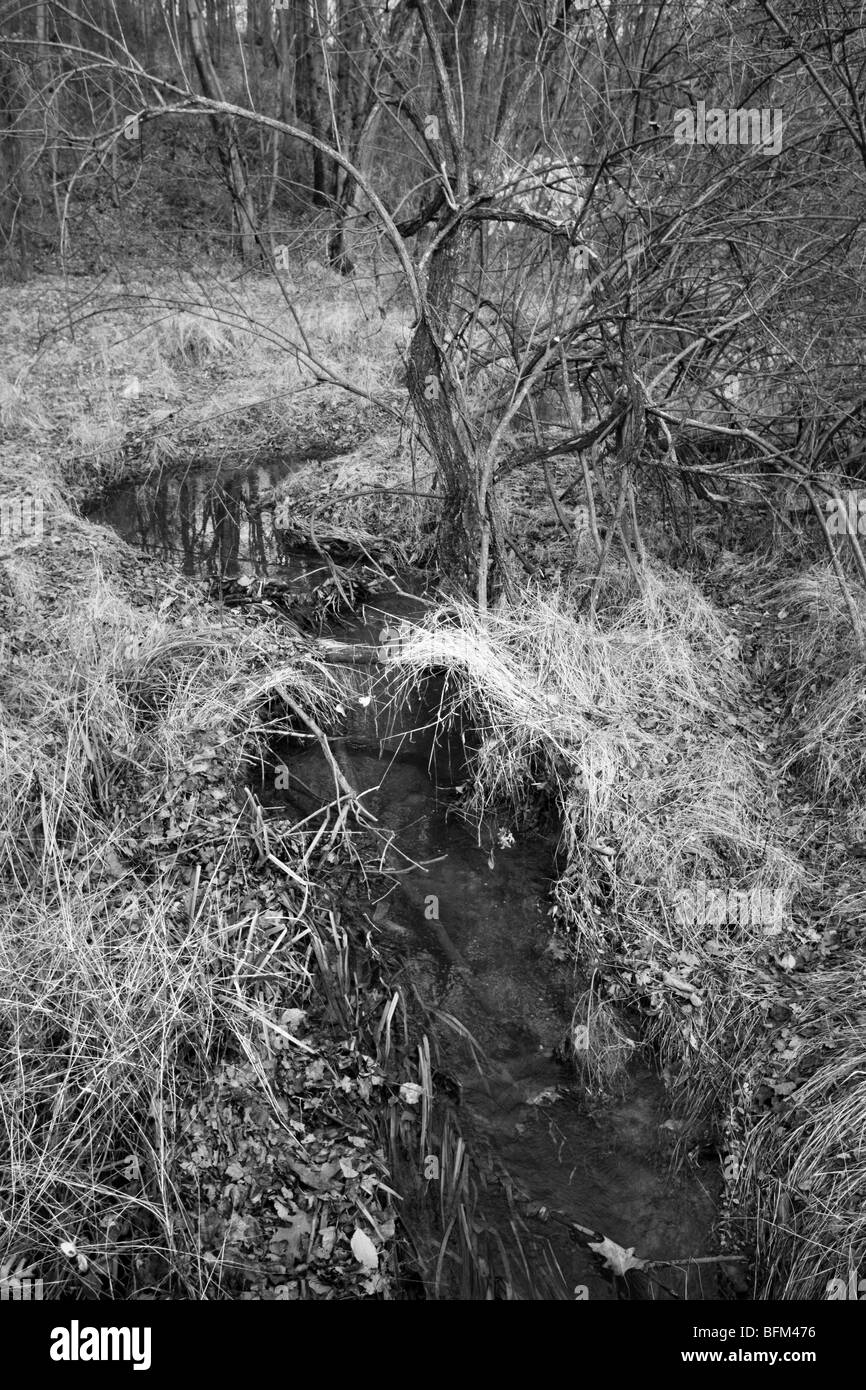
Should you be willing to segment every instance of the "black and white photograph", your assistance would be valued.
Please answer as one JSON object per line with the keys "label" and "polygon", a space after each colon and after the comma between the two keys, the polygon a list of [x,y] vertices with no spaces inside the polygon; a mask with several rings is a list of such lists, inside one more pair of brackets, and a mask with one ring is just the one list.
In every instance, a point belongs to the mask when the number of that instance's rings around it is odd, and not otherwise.
{"label": "black and white photograph", "polygon": [[97,1361],[160,1374],[204,1328],[290,1341],[333,1317],[242,1304],[568,1302],[571,1329],[622,1368],[649,1369],[636,1330],[655,1336],[664,1365],[813,1363],[856,1324],[824,1304],[866,1301],[866,4],[861,0],[0,0],[0,1328],[45,1327],[20,1341],[25,1364],[61,1378]]}

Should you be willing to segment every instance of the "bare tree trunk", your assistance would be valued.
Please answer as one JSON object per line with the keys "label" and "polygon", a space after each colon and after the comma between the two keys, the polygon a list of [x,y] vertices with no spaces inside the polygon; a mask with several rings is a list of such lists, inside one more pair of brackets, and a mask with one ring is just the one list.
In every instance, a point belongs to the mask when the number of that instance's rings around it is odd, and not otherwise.
{"label": "bare tree trunk", "polygon": [[27,101],[27,90],[20,78],[14,79],[11,63],[0,54],[0,76],[5,80],[0,83],[0,236],[4,254],[8,254],[19,278],[23,281],[29,277],[29,251],[25,214],[28,202],[29,180],[27,169],[28,154],[25,142],[14,126],[22,103]]}
{"label": "bare tree trunk", "polygon": [[446,498],[439,531],[439,549],[444,568],[468,584],[475,574],[482,528],[477,499],[475,446],[460,409],[455,383],[441,349],[442,334],[446,331],[455,284],[465,257],[468,229],[464,223],[432,253],[425,307],[411,342],[406,379],[412,403],[424,427],[445,486]]}
{"label": "bare tree trunk", "polygon": [[[220,156],[224,168],[227,185],[233,201],[234,218],[244,261],[250,263],[261,260],[257,220],[246,169],[239,143],[236,123],[233,117],[213,117],[212,123],[218,136]],[[204,94],[209,99],[221,102],[225,100],[219,79],[211,58],[201,12],[197,0],[186,0],[189,37],[193,56]]]}
{"label": "bare tree trunk", "polygon": [[59,126],[56,95],[53,89],[52,59],[48,45],[48,9],[47,0],[38,0],[36,8],[36,31],[39,59],[38,68],[41,100],[44,104],[44,129],[51,182],[52,196],[59,229],[61,219],[61,206],[58,185],[58,142]]}
{"label": "bare tree trunk", "polygon": [[[275,47],[279,101],[279,120],[289,123],[293,114],[290,99],[294,84],[294,34],[290,43],[289,36],[290,18],[288,10],[278,11],[277,26],[277,43]],[[266,203],[266,220],[270,222],[277,190],[281,174],[284,138],[281,132],[273,131],[271,173]]]}
{"label": "bare tree trunk", "polygon": [[[331,143],[333,135],[332,122],[328,113],[324,77],[324,64],[327,60],[317,31],[325,32],[327,20],[312,6],[318,6],[319,0],[295,0],[295,34],[298,46],[297,61],[297,97],[298,113],[310,132],[319,140]],[[330,206],[336,196],[336,169],[321,151],[314,148],[312,152],[313,179],[312,184],[312,201],[318,206]]]}
{"label": "bare tree trunk", "polygon": [[151,60],[151,53],[150,49],[151,41],[151,25],[150,0],[143,0],[141,11],[141,28],[143,51],[143,60],[145,67],[149,67]]}
{"label": "bare tree trunk", "polygon": [[[372,90],[368,91],[372,51],[365,43],[363,21],[356,7],[341,0],[338,16],[338,53],[335,90],[336,124],[345,151],[356,163],[360,163],[361,146],[369,132],[378,107],[376,96]],[[337,185],[338,193],[334,227],[328,243],[328,262],[343,274],[351,274],[354,268],[346,245],[345,227],[354,205],[357,188],[352,176],[337,170]]]}

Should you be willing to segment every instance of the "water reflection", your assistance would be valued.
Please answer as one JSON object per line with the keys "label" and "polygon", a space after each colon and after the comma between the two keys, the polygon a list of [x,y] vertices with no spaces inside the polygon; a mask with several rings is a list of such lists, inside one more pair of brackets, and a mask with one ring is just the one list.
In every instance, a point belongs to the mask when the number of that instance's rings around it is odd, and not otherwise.
{"label": "water reflection", "polygon": [[91,519],[111,527],[128,543],[180,567],[186,575],[228,579],[244,574],[263,578],[283,572],[285,559],[273,529],[273,510],[267,506],[267,492],[298,465],[299,461],[276,461],[244,467],[165,470],[141,484],[126,484],[105,497],[91,513]]}

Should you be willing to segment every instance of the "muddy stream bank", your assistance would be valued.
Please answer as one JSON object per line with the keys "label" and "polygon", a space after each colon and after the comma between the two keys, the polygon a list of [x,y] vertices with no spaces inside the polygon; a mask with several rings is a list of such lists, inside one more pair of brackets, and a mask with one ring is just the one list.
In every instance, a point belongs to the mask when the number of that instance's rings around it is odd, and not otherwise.
{"label": "muddy stream bank", "polygon": [[[675,1177],[668,1168],[672,1142],[663,1084],[636,1050],[622,1095],[602,1102],[588,1096],[563,1051],[576,999],[588,982],[577,975],[549,922],[550,886],[556,875],[557,827],[541,823],[529,833],[494,818],[477,828],[459,815],[461,790],[471,775],[472,729],[434,734],[441,684],[435,673],[413,698],[395,708],[387,667],[360,662],[352,666],[353,696],[331,746],[387,844],[381,893],[371,895],[367,916],[373,940],[387,940],[424,1003],[458,1020],[478,1047],[444,1024],[439,1032],[441,1088],[447,1091],[476,1165],[488,1178],[480,1213],[513,1252],[513,1200],[558,1214],[554,1220],[529,1222],[562,1273],[560,1298],[672,1297],[697,1299],[718,1297],[717,1265],[686,1263],[718,1252],[714,1226],[718,1176],[714,1162],[691,1166]],[[172,560],[190,574],[237,582],[266,577],[303,606],[304,598],[328,570],[314,553],[286,552],[258,516],[250,519],[245,507],[277,476],[242,471],[215,490],[206,477],[163,477],[155,486],[119,489],[91,517],[113,527],[128,542]],[[332,771],[315,741],[289,737],[272,745],[267,765],[250,768],[249,785],[268,814],[302,819],[335,797]],[[421,615],[424,600],[387,592],[381,591],[327,627],[330,640],[375,648],[387,624]],[[572,1236],[568,1222],[603,1235],[646,1260],[685,1262],[627,1285],[604,1269],[602,1260]]]}

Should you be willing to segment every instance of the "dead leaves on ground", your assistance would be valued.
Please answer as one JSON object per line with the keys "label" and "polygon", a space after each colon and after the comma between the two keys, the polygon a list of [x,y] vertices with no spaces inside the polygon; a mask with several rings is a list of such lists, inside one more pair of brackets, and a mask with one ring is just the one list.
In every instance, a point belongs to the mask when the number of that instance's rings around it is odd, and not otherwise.
{"label": "dead leaves on ground", "polygon": [[270,1078],[279,1109],[262,1104],[260,1084],[249,1066],[224,1063],[209,1089],[187,1112],[179,1167],[199,1194],[202,1211],[199,1240],[203,1265],[210,1268],[214,1297],[275,1300],[389,1297],[388,1256],[396,1225],[384,1155],[364,1119],[365,1105],[385,1082],[374,1061],[340,1044],[327,1062],[321,1057],[305,1063],[294,1055],[280,1056]]}

